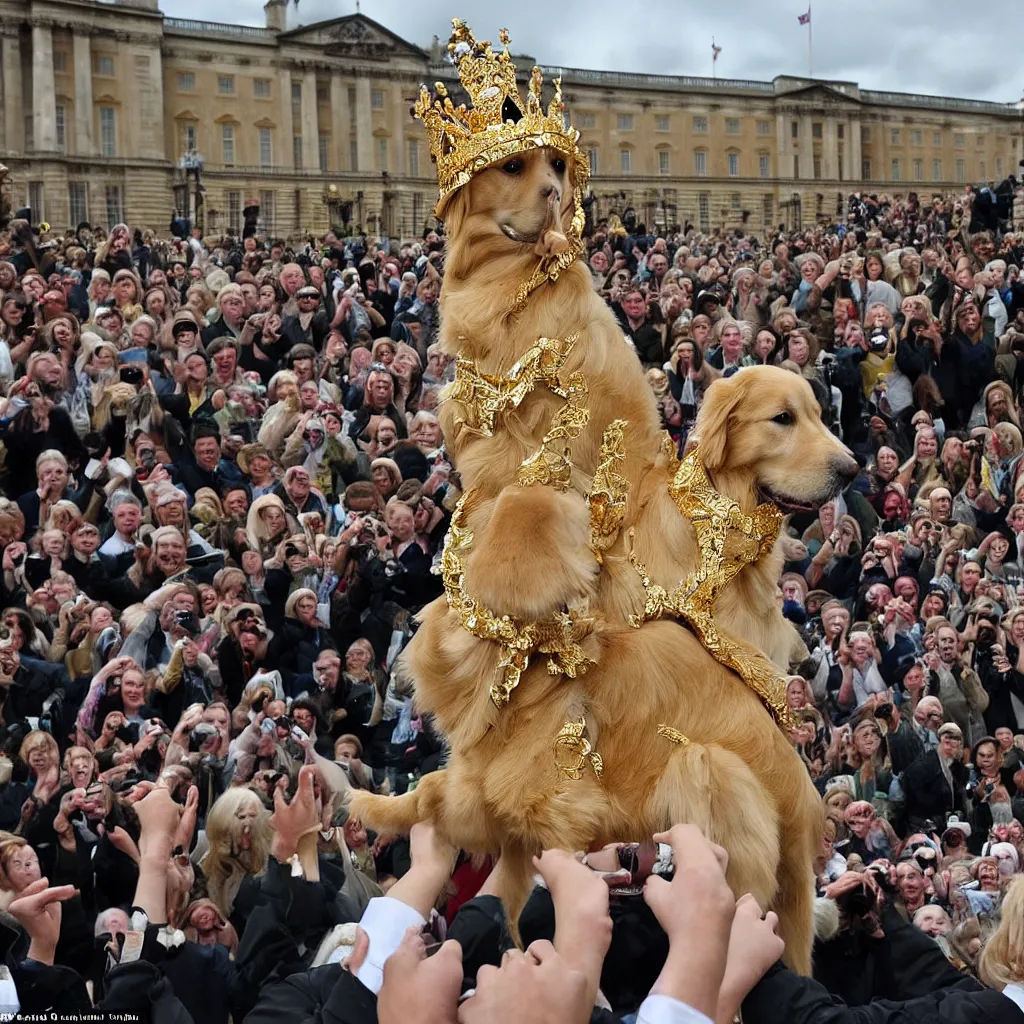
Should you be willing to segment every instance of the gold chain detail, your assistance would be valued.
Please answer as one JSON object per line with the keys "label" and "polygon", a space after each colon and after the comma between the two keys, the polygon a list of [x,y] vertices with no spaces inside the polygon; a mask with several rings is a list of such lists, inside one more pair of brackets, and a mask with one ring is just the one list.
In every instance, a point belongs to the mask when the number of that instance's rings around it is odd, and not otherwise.
{"label": "gold chain detail", "polygon": [[458,425],[478,436],[492,437],[497,416],[509,409],[516,409],[538,384],[544,385],[564,399],[567,395],[560,381],[560,375],[567,357],[578,339],[579,335],[572,335],[565,340],[542,338],[512,366],[507,376],[490,375],[479,372],[472,360],[461,357],[457,360],[455,378],[444,399],[458,401],[466,407],[468,418],[458,421]]}
{"label": "gold chain detail", "polygon": [[584,769],[589,762],[598,780],[603,774],[603,762],[601,756],[594,750],[586,735],[587,727],[585,718],[581,717],[578,721],[569,721],[562,728],[555,739],[555,763],[558,770],[568,779],[578,781],[582,779]]}
{"label": "gold chain detail", "polygon": [[557,411],[538,451],[522,462],[517,474],[518,483],[524,487],[536,484],[549,485],[560,491],[568,490],[571,480],[572,465],[568,442],[577,438],[589,420],[589,411],[585,404],[588,393],[585,377],[580,371],[570,373],[566,387],[554,391],[567,400]]}
{"label": "gold chain detail", "polygon": [[684,734],[672,727],[664,724],[660,724],[657,729],[657,734],[675,744],[682,746],[688,746],[691,742]]}
{"label": "gold chain detail", "polygon": [[[781,527],[781,514],[773,504],[760,505],[750,517],[743,513],[737,504],[713,488],[694,448],[679,464],[669,489],[671,495],[682,515],[692,523],[696,535],[700,557],[698,569],[690,574],[672,592],[653,584],[646,568],[633,551],[634,531],[630,531],[630,560],[642,580],[647,596],[643,613],[631,617],[630,624],[637,628],[645,621],[668,615],[684,619],[713,658],[737,673],[758,696],[779,725],[787,731],[792,727],[792,717],[785,698],[785,684],[771,663],[759,652],[722,632],[715,623],[713,609],[717,598],[744,566],[757,561],[773,547]],[[739,552],[726,557],[726,541],[730,531],[738,532],[747,542]]]}
{"label": "gold chain detail", "polygon": [[472,533],[464,525],[467,502],[475,492],[467,492],[461,498],[453,515],[441,562],[441,573],[449,606],[458,613],[463,627],[473,635],[500,644],[501,654],[489,695],[497,708],[504,707],[528,666],[533,651],[549,655],[548,672],[552,675],[563,674],[572,679],[586,671],[590,662],[579,643],[593,631],[593,619],[577,608],[557,613],[548,619],[525,624],[510,616],[498,616],[465,593],[463,556],[472,545]]}
{"label": "gold chain detail", "polygon": [[626,421],[619,419],[611,422],[604,430],[600,450],[600,458],[588,499],[590,507],[590,546],[599,562],[603,564],[603,552],[612,544],[619,534],[625,515],[629,484],[626,478],[616,471],[615,467],[625,461],[623,438]]}
{"label": "gold chain detail", "polygon": [[546,282],[555,282],[561,273],[583,254],[585,249],[582,239],[585,223],[585,212],[582,205],[583,193],[582,189],[578,184],[574,189],[574,214],[568,236],[570,246],[566,251],[556,256],[543,258],[530,278],[519,287],[512,305],[506,315],[513,315],[523,308],[532,292]]}

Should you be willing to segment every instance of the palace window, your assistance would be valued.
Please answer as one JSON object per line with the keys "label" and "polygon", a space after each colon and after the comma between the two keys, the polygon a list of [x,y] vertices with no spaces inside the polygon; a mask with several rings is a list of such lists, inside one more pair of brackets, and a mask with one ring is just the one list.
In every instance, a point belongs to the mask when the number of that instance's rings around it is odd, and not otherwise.
{"label": "palace window", "polygon": [[253,80],[253,93],[255,99],[271,99],[271,80],[266,78],[257,78]]}
{"label": "palace window", "polygon": [[707,153],[704,151],[698,151],[694,153],[695,161],[695,174],[698,176],[707,176]]}
{"label": "palace window", "polygon": [[265,168],[272,166],[272,137],[270,128],[258,128],[259,158],[260,166]]}
{"label": "palace window", "polygon": [[196,91],[196,77],[194,72],[177,72],[177,88],[179,92],[192,93]]}
{"label": "palace window", "polygon": [[101,107],[99,111],[101,151],[101,155],[106,158],[117,157],[115,109],[111,107]]}
{"label": "palace window", "polygon": [[630,113],[620,113],[617,117],[617,126],[619,131],[629,131],[634,129],[634,116]]}
{"label": "palace window", "polygon": [[121,185],[116,184],[109,184],[105,186],[104,194],[107,222],[108,228],[124,221]]}
{"label": "palace window", "polygon": [[88,219],[86,182],[82,181],[68,181],[69,212],[69,222],[76,225]]}
{"label": "palace window", "polygon": [[222,95],[234,95],[235,91],[235,80],[233,75],[218,75],[218,93]]}
{"label": "palace window", "polygon": [[221,125],[222,161],[226,166],[233,166],[235,162],[234,126],[230,124],[225,124]]}

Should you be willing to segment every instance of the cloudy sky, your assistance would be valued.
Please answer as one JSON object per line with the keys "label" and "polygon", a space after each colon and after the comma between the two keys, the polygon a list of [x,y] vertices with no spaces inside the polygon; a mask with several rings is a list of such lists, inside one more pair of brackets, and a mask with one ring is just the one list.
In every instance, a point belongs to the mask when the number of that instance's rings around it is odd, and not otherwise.
{"label": "cloudy sky", "polygon": [[[719,77],[770,79],[778,74],[807,74],[807,31],[796,20],[806,9],[806,0],[718,0],[713,4],[679,0],[562,0],[554,17],[550,0],[523,0],[501,5],[483,0],[431,0],[419,4],[361,0],[362,12],[408,40],[426,47],[435,34],[447,39],[449,15],[463,16],[482,37],[495,39],[500,26],[510,29],[514,52],[531,54],[539,63],[599,69],[692,75],[710,75],[712,36],[722,49],[718,62]],[[1024,75],[1003,32],[1009,29],[1004,18],[966,17],[960,0],[817,0],[812,9],[815,77],[856,81],[865,88],[956,96],[1014,102],[1024,96]],[[238,23],[263,24],[262,0],[238,0],[225,7],[212,8],[207,0],[160,0],[168,16],[214,20],[214,9]],[[298,7],[289,6],[289,27],[355,13],[355,0],[300,0]]]}

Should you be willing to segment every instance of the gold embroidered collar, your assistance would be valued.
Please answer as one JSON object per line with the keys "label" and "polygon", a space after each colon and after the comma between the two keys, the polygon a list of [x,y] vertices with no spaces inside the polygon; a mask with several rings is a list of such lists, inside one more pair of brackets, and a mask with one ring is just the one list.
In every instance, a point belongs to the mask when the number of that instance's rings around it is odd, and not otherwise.
{"label": "gold embroidered collar", "polygon": [[[750,516],[742,512],[737,503],[713,489],[695,446],[678,465],[669,490],[681,514],[693,524],[700,555],[698,568],[671,591],[652,583],[649,573],[633,552],[634,533],[630,531],[630,561],[641,577],[647,596],[643,612],[631,618],[631,625],[638,628],[644,621],[669,616],[683,619],[715,659],[738,674],[757,695],[779,725],[788,731],[793,725],[785,696],[785,684],[772,663],[761,653],[718,629],[713,612],[715,600],[744,567],[757,561],[771,550],[780,532],[782,515],[773,504],[760,504]],[[730,532],[740,535],[741,542],[727,547]]]}

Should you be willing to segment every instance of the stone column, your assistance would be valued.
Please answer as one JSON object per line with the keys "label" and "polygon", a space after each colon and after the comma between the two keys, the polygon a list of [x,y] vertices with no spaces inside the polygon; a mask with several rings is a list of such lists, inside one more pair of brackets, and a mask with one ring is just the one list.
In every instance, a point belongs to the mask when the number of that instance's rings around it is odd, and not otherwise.
{"label": "stone column", "polygon": [[2,42],[2,65],[4,124],[4,149],[9,152],[23,152],[25,147],[24,130],[24,113],[22,97],[22,70],[19,39],[16,33],[4,36]]}
{"label": "stone column", "polygon": [[317,83],[315,70],[310,70],[305,73],[302,86],[301,111],[301,123],[303,162],[304,169],[319,171],[319,132],[317,106]]}
{"label": "stone column", "polygon": [[776,138],[777,146],[776,169],[776,177],[783,179],[792,178],[792,165],[790,139],[789,117],[785,113],[781,112],[776,114]]}
{"label": "stone column", "polygon": [[36,151],[53,152],[56,148],[55,87],[53,65],[52,30],[49,25],[34,25],[32,29],[32,44],[33,128],[34,134],[33,147]]}
{"label": "stone column", "polygon": [[72,151],[75,155],[84,156],[94,155],[93,126],[94,115],[93,106],[91,43],[89,36],[76,32],[73,37],[74,89],[74,147]]}
{"label": "stone column", "polygon": [[849,125],[849,132],[850,136],[849,145],[851,168],[850,181],[854,183],[861,183],[863,178],[862,165],[861,124],[859,118],[851,118]]}
{"label": "stone column", "polygon": [[853,127],[849,119],[844,122],[844,140],[842,164],[844,182],[850,182],[860,175],[855,174],[852,161],[853,143]]}
{"label": "stone column", "polygon": [[394,80],[391,111],[393,122],[389,172],[397,176],[402,176],[407,172],[406,161],[406,138],[405,133],[407,125],[410,120],[409,105],[403,97],[404,85],[400,80]]}
{"label": "stone column", "polygon": [[836,121],[831,118],[827,118],[824,123],[823,134],[823,177],[827,180],[836,180],[839,176],[837,132]]}
{"label": "stone column", "polygon": [[336,72],[331,75],[330,86],[330,95],[332,118],[331,128],[334,157],[332,163],[335,171],[341,172],[347,167],[348,161],[349,123],[350,125],[347,96],[347,90],[340,74]]}
{"label": "stone column", "polygon": [[294,168],[294,159],[293,138],[294,132],[292,106],[292,71],[286,68],[281,70],[278,77],[281,93],[280,99],[281,111],[279,137],[274,140],[274,165],[285,168]]}
{"label": "stone column", "polygon": [[800,178],[804,180],[813,179],[814,175],[813,142],[813,119],[811,115],[807,114],[800,117]]}
{"label": "stone column", "polygon": [[354,116],[356,132],[358,169],[360,173],[374,172],[374,162],[372,124],[372,100],[370,79],[363,73],[358,73],[356,80],[356,108]]}

